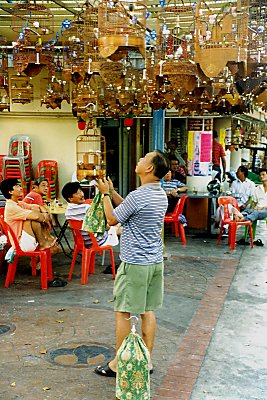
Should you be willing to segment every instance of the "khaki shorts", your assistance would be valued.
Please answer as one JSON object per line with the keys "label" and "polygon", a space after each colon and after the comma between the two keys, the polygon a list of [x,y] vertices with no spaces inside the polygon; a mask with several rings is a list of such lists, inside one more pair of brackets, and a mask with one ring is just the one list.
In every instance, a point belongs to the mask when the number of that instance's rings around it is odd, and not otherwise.
{"label": "khaki shorts", "polygon": [[162,306],[163,300],[163,292],[164,280],[163,276],[164,266],[163,262],[155,264],[142,265],[136,264],[132,264],[121,262],[120,266],[117,272],[113,293],[114,297],[114,311],[123,312],[127,312],[135,314],[143,314],[147,311],[153,311]]}
{"label": "khaki shorts", "polygon": [[38,244],[33,236],[30,235],[24,231],[22,231],[22,234],[20,240],[20,246],[21,250],[26,252],[29,251],[33,251],[37,248]]}

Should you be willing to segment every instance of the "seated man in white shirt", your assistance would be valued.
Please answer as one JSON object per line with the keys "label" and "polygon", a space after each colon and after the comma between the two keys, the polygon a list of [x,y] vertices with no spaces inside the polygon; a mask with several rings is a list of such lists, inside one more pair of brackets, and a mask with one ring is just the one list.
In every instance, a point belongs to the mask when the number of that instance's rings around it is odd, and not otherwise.
{"label": "seated man in white shirt", "polygon": [[238,169],[236,174],[237,176],[237,180],[233,181],[231,188],[232,193],[233,197],[237,197],[239,208],[240,206],[240,211],[243,211],[249,209],[250,203],[252,198],[253,198],[255,191],[255,186],[254,182],[253,182],[247,178],[248,174],[248,169],[245,167],[241,165]]}
{"label": "seated man in white shirt", "polygon": [[261,220],[267,218],[267,169],[261,169],[259,174],[261,182],[264,184],[260,185],[255,188],[254,196],[252,197],[253,203],[250,208],[251,209],[246,209],[246,215],[244,216],[240,213],[235,213],[236,215],[236,219],[241,220],[249,220],[253,222],[257,220]]}
{"label": "seated man in white shirt", "polygon": [[[83,220],[87,211],[90,207],[91,200],[85,200],[84,195],[79,182],[69,182],[63,187],[62,192],[63,197],[68,203],[65,214],[66,219]],[[117,228],[114,226],[106,230],[103,236],[96,236],[99,246],[106,245],[116,246],[118,243]],[[86,231],[80,230],[83,237],[85,247],[91,247],[92,243],[90,237]]]}

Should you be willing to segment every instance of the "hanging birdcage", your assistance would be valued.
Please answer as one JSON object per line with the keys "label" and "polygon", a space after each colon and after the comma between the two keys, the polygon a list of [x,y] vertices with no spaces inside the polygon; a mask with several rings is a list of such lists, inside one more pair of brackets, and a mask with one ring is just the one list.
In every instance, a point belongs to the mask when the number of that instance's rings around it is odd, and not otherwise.
{"label": "hanging birdcage", "polygon": [[23,72],[28,76],[32,77],[38,74],[44,66],[49,66],[52,61],[53,63],[53,46],[46,38],[54,32],[54,22],[53,15],[49,8],[39,4],[28,3],[15,5],[12,9],[12,17],[11,26],[12,30],[19,33],[16,43],[13,49],[14,61],[14,67],[17,72],[21,74]]}
{"label": "hanging birdcage", "polygon": [[98,90],[98,77],[93,77],[89,84],[83,83],[78,84],[76,88],[73,89],[72,96],[72,109],[74,114],[86,120],[92,117],[97,108]]}
{"label": "hanging birdcage", "polygon": [[98,38],[99,52],[102,57],[111,59],[115,61],[119,60],[128,54],[129,50],[133,49],[137,51],[145,58],[145,49],[146,5],[138,0],[133,1],[129,0],[115,1],[103,0],[99,3],[98,10],[98,25],[99,29],[98,34]]}
{"label": "hanging birdcage", "polygon": [[36,36],[47,36],[53,34],[54,30],[54,18],[52,13],[50,9],[43,4],[39,4],[27,2],[28,3],[23,3],[17,4],[13,7],[11,13],[12,13],[11,28],[14,32],[22,33],[27,26]]}
{"label": "hanging birdcage", "polygon": [[80,181],[84,179],[90,180],[94,178],[101,178],[106,175],[106,142],[104,137],[100,135],[100,131],[96,129],[92,128],[85,134],[78,136],[76,140],[77,167],[77,179]]}
{"label": "hanging birdcage", "polygon": [[69,82],[63,81],[59,73],[58,73],[50,77],[40,79],[40,98],[41,106],[44,104],[48,108],[56,109],[57,108],[61,109],[61,104],[64,99],[69,105],[70,103]]}
{"label": "hanging birdcage", "polygon": [[30,81],[30,78],[22,76],[12,76],[10,80],[11,85],[10,89],[11,99],[12,103],[18,103],[25,104],[29,103],[33,101],[33,86]]}
{"label": "hanging birdcage", "polygon": [[89,3],[85,3],[84,14],[84,70],[87,74],[91,75],[99,72],[99,66],[101,61],[104,61],[99,52],[98,45],[98,7],[93,6]]}
{"label": "hanging birdcage", "polygon": [[68,81],[71,80],[75,85],[83,81],[84,75],[84,21],[80,13],[71,23],[71,27],[63,32],[62,42],[63,46],[63,73],[64,79]]}
{"label": "hanging birdcage", "polygon": [[207,77],[214,77],[218,76],[229,62],[233,64],[236,63],[240,74],[246,75],[248,35],[248,11],[249,4],[248,0],[236,1],[222,5],[221,9],[212,15],[206,3],[199,1],[196,5],[195,14],[196,12],[195,41],[195,60],[199,65],[202,70]]}
{"label": "hanging birdcage", "polygon": [[5,109],[10,110],[10,103],[8,85],[8,57],[7,44],[7,40],[4,36],[0,35],[0,111],[2,111]]}

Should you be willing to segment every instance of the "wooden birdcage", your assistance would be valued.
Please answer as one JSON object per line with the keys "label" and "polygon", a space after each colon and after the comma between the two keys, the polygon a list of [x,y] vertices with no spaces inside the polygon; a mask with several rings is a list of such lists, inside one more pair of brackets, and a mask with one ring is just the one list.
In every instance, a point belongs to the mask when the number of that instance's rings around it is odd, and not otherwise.
{"label": "wooden birdcage", "polygon": [[62,42],[63,46],[63,73],[64,79],[68,81],[70,80],[76,84],[80,83],[83,79],[84,75],[84,21],[80,13],[71,23],[71,27],[63,32]]}
{"label": "wooden birdcage", "polygon": [[106,142],[104,137],[100,135],[100,131],[96,129],[90,129],[86,134],[80,135],[76,138],[77,170],[77,177],[79,181],[86,179],[90,181],[95,178],[103,178],[106,174]]}
{"label": "wooden birdcage", "polygon": [[33,86],[30,82],[30,78],[22,76],[12,76],[10,80],[11,85],[10,89],[11,99],[12,103],[17,103],[26,104],[32,102],[33,100],[34,93],[33,92]]}
{"label": "wooden birdcage", "polygon": [[51,77],[43,78],[40,81],[40,98],[41,106],[44,104],[48,108],[56,109],[57,108],[61,109],[61,104],[64,99],[70,105],[70,93],[69,82],[63,81],[61,77],[61,73],[57,73]]}
{"label": "wooden birdcage", "polygon": [[76,88],[73,89],[72,94],[72,107],[73,111],[77,116],[82,118],[85,120],[92,117],[97,108],[98,92],[98,76],[93,76],[89,82],[82,83],[78,84]]}
{"label": "wooden birdcage", "polygon": [[98,7],[92,5],[88,3],[85,3],[84,14],[84,72],[90,75],[94,73],[99,73],[99,66],[101,61],[104,61],[99,52],[98,43]]}
{"label": "wooden birdcage", "polygon": [[138,0],[127,0],[115,1],[103,0],[99,2],[98,11],[98,25],[99,29],[98,34],[98,38],[99,52],[102,57],[111,59],[115,61],[124,57],[128,54],[129,50],[133,49],[137,51],[145,58],[145,49],[146,5]]}
{"label": "wooden birdcage", "polygon": [[259,63],[266,63],[267,61],[266,47],[267,39],[267,5],[265,1],[252,0],[250,1],[249,24],[250,28],[248,32],[248,62],[256,65]]}
{"label": "wooden birdcage", "polygon": [[14,32],[22,33],[27,26],[36,36],[47,36],[53,34],[54,30],[54,18],[51,10],[44,5],[43,4],[39,4],[27,2],[28,3],[23,3],[17,4],[13,7],[11,13],[12,13],[11,28]]}
{"label": "wooden birdcage", "polygon": [[0,111],[2,111],[5,109],[10,110],[10,103],[8,85],[8,57],[7,44],[7,40],[4,36],[0,35]]}
{"label": "wooden birdcage", "polygon": [[248,0],[239,0],[224,4],[217,14],[212,15],[207,8],[206,3],[199,0],[196,6],[195,52],[195,60],[199,65],[202,70],[207,77],[214,77],[219,76],[228,62],[240,64],[244,64],[242,73],[246,74],[248,35],[248,10],[249,4]]}

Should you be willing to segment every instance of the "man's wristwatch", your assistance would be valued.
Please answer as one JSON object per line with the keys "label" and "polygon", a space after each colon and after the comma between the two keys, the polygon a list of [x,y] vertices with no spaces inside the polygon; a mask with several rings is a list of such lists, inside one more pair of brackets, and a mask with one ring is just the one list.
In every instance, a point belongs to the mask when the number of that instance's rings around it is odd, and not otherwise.
{"label": "man's wristwatch", "polygon": [[110,194],[108,193],[103,193],[103,196],[110,196]]}

